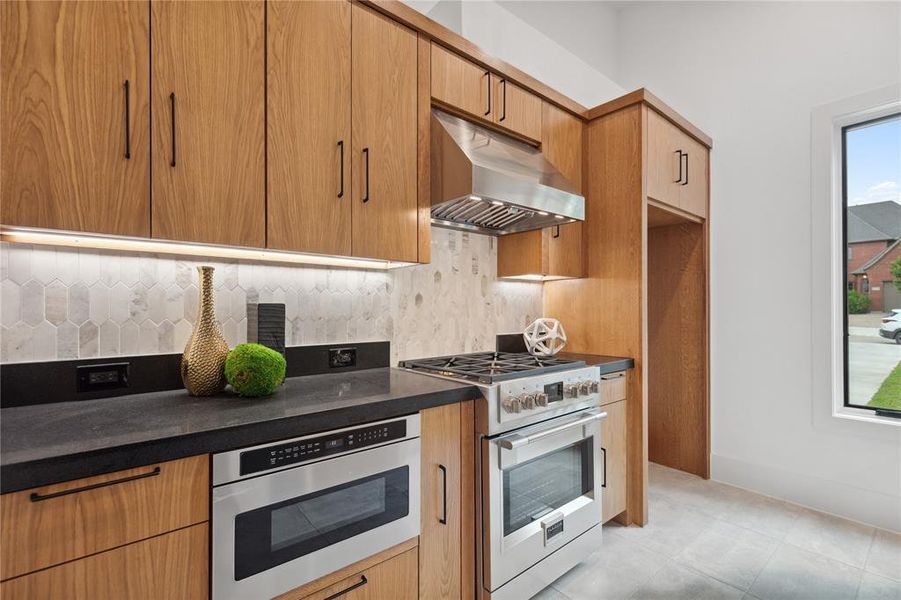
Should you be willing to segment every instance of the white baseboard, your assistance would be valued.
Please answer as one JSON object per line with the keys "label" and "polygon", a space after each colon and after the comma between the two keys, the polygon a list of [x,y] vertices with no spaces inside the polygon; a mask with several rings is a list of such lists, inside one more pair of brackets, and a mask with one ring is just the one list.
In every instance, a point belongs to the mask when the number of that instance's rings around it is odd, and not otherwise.
{"label": "white baseboard", "polygon": [[828,513],[891,531],[901,532],[901,497],[851,486],[817,477],[747,462],[741,460],[712,454],[712,479],[725,483]]}

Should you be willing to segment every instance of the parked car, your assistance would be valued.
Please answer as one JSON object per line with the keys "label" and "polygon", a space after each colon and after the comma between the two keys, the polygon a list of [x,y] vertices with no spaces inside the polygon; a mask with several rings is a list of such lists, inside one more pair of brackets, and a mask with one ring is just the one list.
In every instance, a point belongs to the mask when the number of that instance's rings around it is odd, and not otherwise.
{"label": "parked car", "polygon": [[882,319],[882,323],[886,323],[897,320],[901,319],[901,308],[897,308],[889,311],[889,313]]}
{"label": "parked car", "polygon": [[901,344],[901,310],[896,309],[894,312],[894,318],[887,318],[883,319],[883,325],[879,330],[879,334],[881,337],[894,340],[897,344]]}

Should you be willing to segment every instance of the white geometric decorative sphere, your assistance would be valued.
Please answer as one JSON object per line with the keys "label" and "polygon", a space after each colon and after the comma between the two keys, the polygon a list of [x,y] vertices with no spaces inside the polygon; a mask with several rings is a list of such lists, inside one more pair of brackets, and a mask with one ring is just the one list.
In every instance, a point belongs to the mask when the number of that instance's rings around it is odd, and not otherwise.
{"label": "white geometric decorative sphere", "polygon": [[549,318],[540,318],[533,322],[525,329],[523,336],[528,352],[535,356],[552,356],[559,352],[565,346],[567,338],[562,325],[558,320]]}

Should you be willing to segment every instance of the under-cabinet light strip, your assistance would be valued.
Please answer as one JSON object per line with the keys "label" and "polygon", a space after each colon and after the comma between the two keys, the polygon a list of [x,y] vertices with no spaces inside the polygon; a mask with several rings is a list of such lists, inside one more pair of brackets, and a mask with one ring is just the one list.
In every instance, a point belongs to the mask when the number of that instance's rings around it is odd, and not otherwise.
{"label": "under-cabinet light strip", "polygon": [[158,253],[211,258],[294,264],[298,265],[370,270],[385,270],[409,266],[414,263],[302,253],[202,244],[112,236],[4,226],[0,231],[0,240],[13,243],[45,245],[145,253]]}

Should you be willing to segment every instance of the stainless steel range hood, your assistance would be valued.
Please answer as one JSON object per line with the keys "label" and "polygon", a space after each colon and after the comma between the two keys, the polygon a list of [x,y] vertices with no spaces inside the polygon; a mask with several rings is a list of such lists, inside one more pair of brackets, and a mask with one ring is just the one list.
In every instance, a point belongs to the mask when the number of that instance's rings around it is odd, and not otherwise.
{"label": "stainless steel range hood", "polygon": [[575,188],[536,148],[433,108],[431,128],[431,216],[433,225],[495,235],[503,235],[584,220],[584,199]]}

